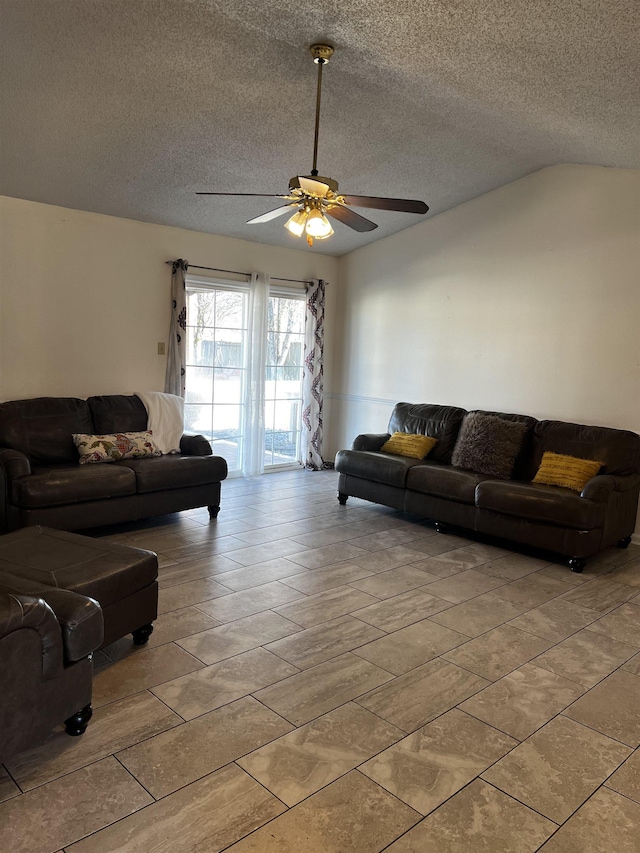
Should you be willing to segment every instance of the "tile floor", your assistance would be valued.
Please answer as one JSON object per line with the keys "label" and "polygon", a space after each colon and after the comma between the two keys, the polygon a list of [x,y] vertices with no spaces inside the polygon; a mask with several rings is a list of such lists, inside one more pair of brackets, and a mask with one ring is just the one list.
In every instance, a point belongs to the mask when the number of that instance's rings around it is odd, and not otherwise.
{"label": "tile floor", "polygon": [[94,716],[84,737],[70,740],[60,729],[44,744],[14,758],[0,772],[0,850],[10,853],[210,853],[224,850],[236,853],[499,853],[639,853],[640,844],[640,547],[604,552],[580,576],[559,565],[460,536],[436,534],[427,522],[355,499],[340,508],[335,497],[336,474],[294,471],[223,483],[222,513],[213,523],[203,509],[97,532],[116,541],[157,550],[160,557],[160,616],[148,645],[138,650],[127,637],[95,655]]}

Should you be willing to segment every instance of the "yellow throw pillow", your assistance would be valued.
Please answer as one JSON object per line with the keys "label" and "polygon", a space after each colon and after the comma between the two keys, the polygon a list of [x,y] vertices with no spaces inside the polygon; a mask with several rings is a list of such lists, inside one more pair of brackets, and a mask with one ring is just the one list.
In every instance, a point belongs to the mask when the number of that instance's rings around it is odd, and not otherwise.
{"label": "yellow throw pillow", "polygon": [[436,438],[418,434],[411,434],[400,432],[396,432],[381,446],[381,451],[397,455],[405,456],[418,459],[426,458],[437,442]]}
{"label": "yellow throw pillow", "polygon": [[539,469],[532,482],[563,487],[580,492],[591,478],[597,475],[603,464],[602,462],[548,452],[544,452]]}

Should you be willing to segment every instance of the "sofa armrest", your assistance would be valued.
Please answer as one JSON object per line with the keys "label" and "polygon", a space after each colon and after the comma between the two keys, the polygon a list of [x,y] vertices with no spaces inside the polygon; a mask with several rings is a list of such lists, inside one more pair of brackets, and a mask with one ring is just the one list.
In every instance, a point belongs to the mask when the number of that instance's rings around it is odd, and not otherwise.
{"label": "sofa armrest", "polygon": [[9,448],[0,448],[0,476],[4,477],[7,482],[18,477],[31,474],[31,467],[28,457],[20,451]]}
{"label": "sofa armrest", "polygon": [[51,607],[41,598],[34,596],[20,595],[2,591],[0,595],[0,639],[14,632],[26,629],[34,631],[39,635],[41,645],[42,665],[42,674],[44,681],[54,677],[61,671],[63,657],[60,625]]}
{"label": "sofa armrest", "polygon": [[603,502],[607,501],[612,492],[626,492],[638,487],[640,483],[640,475],[627,475],[623,476],[602,474],[603,475],[597,475],[587,482],[581,493],[581,497],[598,502]]}
{"label": "sofa armrest", "polygon": [[352,446],[352,450],[357,451],[378,451],[386,441],[390,438],[390,434],[387,433],[383,434],[363,434],[356,437]]}
{"label": "sofa armrest", "polygon": [[194,435],[185,434],[181,437],[180,446],[181,454],[192,456],[205,456],[212,455],[212,449],[208,440],[203,435]]}

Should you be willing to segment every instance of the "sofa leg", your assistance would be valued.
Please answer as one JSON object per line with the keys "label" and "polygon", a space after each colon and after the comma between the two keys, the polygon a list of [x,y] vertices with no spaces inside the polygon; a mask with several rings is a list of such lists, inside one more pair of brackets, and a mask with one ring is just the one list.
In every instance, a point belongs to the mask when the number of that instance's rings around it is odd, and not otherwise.
{"label": "sofa leg", "polygon": [[220,506],[218,505],[216,506],[209,506],[207,507],[209,514],[210,519],[213,519],[217,518],[218,514],[219,514]]}
{"label": "sofa leg", "polygon": [[627,549],[632,540],[631,536],[628,536],[618,541],[617,546],[622,549]]}
{"label": "sofa leg", "polygon": [[68,735],[73,736],[79,736],[84,733],[93,714],[91,704],[88,704],[65,721],[65,728]]}
{"label": "sofa leg", "polygon": [[581,573],[586,565],[586,559],[582,558],[574,557],[568,558],[568,564],[572,571],[576,573]]}
{"label": "sofa leg", "polygon": [[344,506],[347,503],[348,495],[342,492],[338,491],[337,495],[338,499],[340,505]]}
{"label": "sofa leg", "polygon": [[133,641],[135,645],[144,645],[148,640],[150,636],[153,631],[153,624],[149,623],[140,627],[132,632]]}
{"label": "sofa leg", "polygon": [[439,533],[445,534],[449,531],[449,526],[443,522],[436,521],[434,525],[436,532]]}

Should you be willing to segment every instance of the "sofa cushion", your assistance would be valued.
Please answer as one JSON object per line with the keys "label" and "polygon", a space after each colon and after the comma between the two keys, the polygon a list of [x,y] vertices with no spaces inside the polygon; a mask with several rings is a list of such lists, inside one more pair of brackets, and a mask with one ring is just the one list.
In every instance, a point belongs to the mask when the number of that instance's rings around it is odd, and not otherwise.
{"label": "sofa cushion", "polygon": [[136,481],[136,492],[147,493],[165,490],[204,485],[219,482],[225,478],[227,473],[227,463],[221,456],[185,456],[176,454],[144,459],[129,459],[118,462],[113,466],[104,466],[110,469],[114,467],[132,471]]}
{"label": "sofa cushion", "polygon": [[89,397],[87,401],[90,410],[95,432],[102,434],[118,432],[139,432],[147,429],[147,412],[140,398],[135,395],[104,395]]}
{"label": "sofa cushion", "polygon": [[477,485],[488,478],[484,475],[447,465],[446,466],[427,463],[422,464],[419,468],[414,468],[408,473],[406,485],[409,490],[473,505],[475,501],[475,492]]}
{"label": "sofa cushion", "polygon": [[451,461],[451,454],[454,448],[459,429],[466,411],[461,408],[428,404],[413,404],[404,402],[396,404],[389,423],[388,432],[392,435],[395,431],[420,434],[434,437],[438,439],[438,443],[430,454],[430,459],[447,464]]}
{"label": "sofa cushion", "polygon": [[640,474],[640,435],[629,431],[557,421],[539,421],[534,430],[534,448],[532,456],[532,470],[530,478],[534,476],[540,465],[543,453],[547,451],[576,457],[601,461],[604,467],[603,473],[617,475]]}
{"label": "sofa cushion", "polygon": [[527,428],[527,424],[476,411],[468,413],[464,418],[452,456],[452,464],[458,467],[503,479],[509,479],[512,474],[516,458],[520,451]]}
{"label": "sofa cushion", "polygon": [[162,455],[155,445],[151,430],[141,432],[119,433],[95,435],[79,434],[74,434],[73,439],[80,455],[79,464],[110,463],[129,458],[148,458]]}
{"label": "sofa cushion", "polygon": [[384,443],[380,449],[383,452],[419,459],[423,459],[427,457],[437,443],[437,439],[435,438],[423,435],[396,432]]}
{"label": "sofa cushion", "polygon": [[377,451],[364,451],[342,450],[337,453],[335,464],[336,470],[342,474],[353,476],[391,486],[402,488],[406,486],[407,473],[415,466],[426,464],[424,460],[388,454]]}
{"label": "sofa cushion", "polygon": [[77,464],[73,466],[58,466],[50,468],[35,468],[32,474],[24,477],[16,478],[12,483],[12,503],[24,508],[34,508],[54,506],[135,494],[136,490],[136,481],[133,472],[125,468],[119,468],[114,465],[102,466],[95,465],[82,467]]}
{"label": "sofa cushion", "polygon": [[476,490],[476,504],[478,508],[491,510],[513,516],[580,530],[588,530],[602,526],[605,508],[605,504],[582,498],[574,491],[558,487],[511,481],[488,480],[479,484]]}
{"label": "sofa cushion", "polygon": [[0,405],[0,445],[15,448],[28,456],[32,464],[56,464],[78,462],[78,454],[72,439],[72,433],[92,433],[93,429],[89,407],[85,400],[70,398],[43,397],[26,400],[12,401]]}
{"label": "sofa cushion", "polygon": [[540,467],[532,483],[536,483],[564,487],[581,493],[588,481],[597,475],[602,467],[602,463],[598,461],[578,458],[546,451],[543,455]]}

